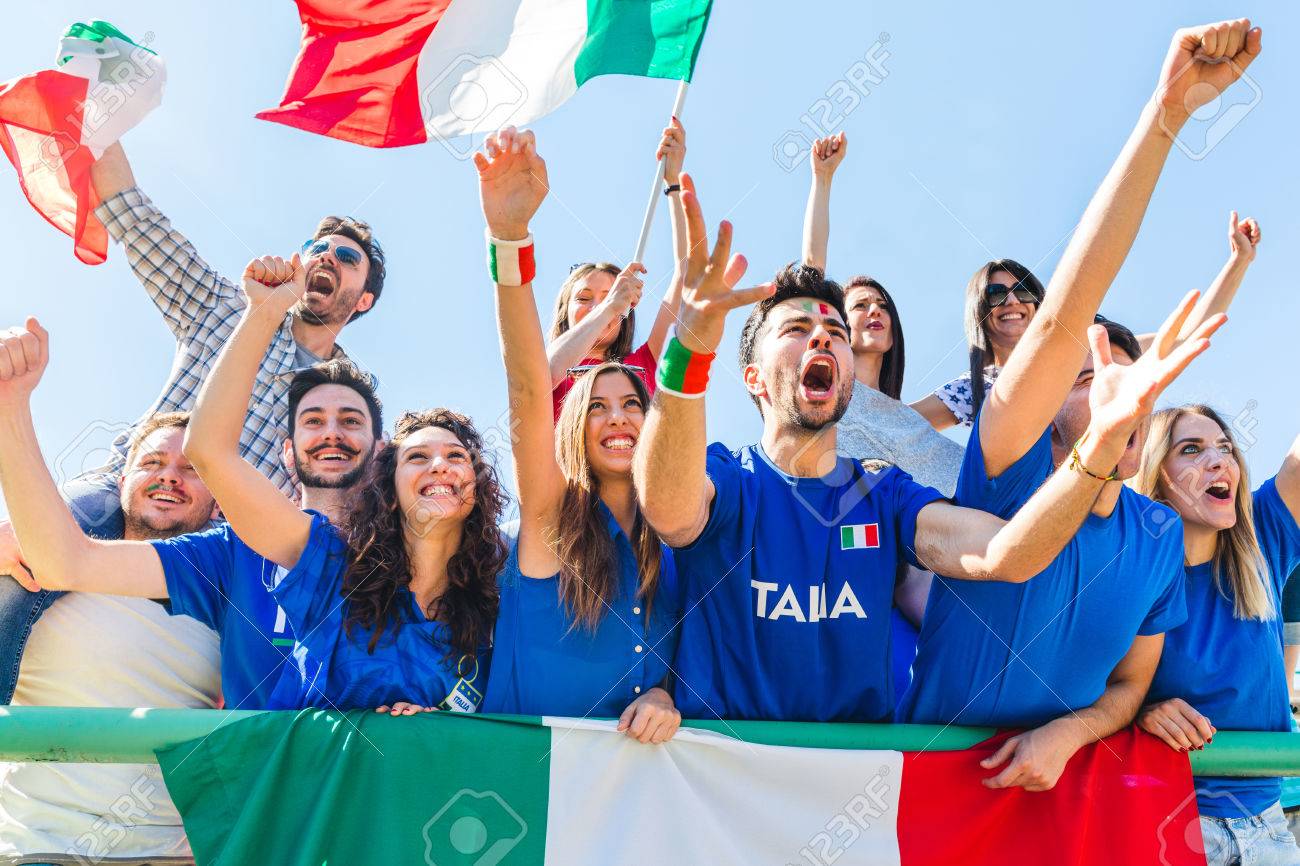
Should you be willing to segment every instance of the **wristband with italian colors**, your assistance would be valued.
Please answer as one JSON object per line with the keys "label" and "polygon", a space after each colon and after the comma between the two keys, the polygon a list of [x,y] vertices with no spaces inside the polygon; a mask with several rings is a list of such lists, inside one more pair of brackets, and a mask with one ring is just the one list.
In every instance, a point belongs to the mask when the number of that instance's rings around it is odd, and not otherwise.
{"label": "wristband with italian colors", "polygon": [[658,361],[657,380],[660,389],[679,397],[698,398],[703,396],[707,387],[710,367],[717,353],[697,354],[685,347],[678,339],[675,330]]}
{"label": "wristband with italian colors", "polygon": [[489,230],[487,234],[488,256],[488,268],[495,283],[504,286],[521,286],[532,282],[536,273],[533,236],[530,232],[524,240],[514,241],[501,240],[492,236]]}

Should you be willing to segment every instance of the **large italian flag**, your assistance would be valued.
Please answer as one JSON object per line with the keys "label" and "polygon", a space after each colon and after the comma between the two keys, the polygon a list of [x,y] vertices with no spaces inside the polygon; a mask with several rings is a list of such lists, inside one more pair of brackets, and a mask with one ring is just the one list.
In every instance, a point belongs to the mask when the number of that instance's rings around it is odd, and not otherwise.
{"label": "large italian flag", "polygon": [[882,729],[894,738],[908,730],[915,752],[856,748],[881,738],[881,726],[722,722],[683,729],[665,746],[643,746],[601,721],[477,717],[445,712],[398,719],[369,712],[309,712],[267,713],[157,753],[199,864],[371,864],[621,866],[718,864],[964,866],[992,864],[1205,864],[1188,759],[1140,731],[1128,730],[1076,753],[1054,791],[1043,793],[987,789],[980,781],[992,774],[978,765],[1001,737],[962,751],[924,751],[940,729]]}
{"label": "large italian flag", "polygon": [[157,53],[135,42],[108,22],[94,21],[70,25],[59,42],[57,68],[39,71],[0,84],[0,147],[16,170],[20,186],[33,207],[55,227],[73,238],[76,258],[88,264],[101,264],[107,257],[108,232],[92,213],[99,203],[91,183],[91,167],[102,152],[161,102],[166,70]]}
{"label": "large italian flag", "polygon": [[529,123],[559,106],[590,78],[613,73],[682,80],[690,80],[713,0],[355,0],[297,0],[304,36],[281,105],[256,116],[312,132],[374,147],[400,146]]}

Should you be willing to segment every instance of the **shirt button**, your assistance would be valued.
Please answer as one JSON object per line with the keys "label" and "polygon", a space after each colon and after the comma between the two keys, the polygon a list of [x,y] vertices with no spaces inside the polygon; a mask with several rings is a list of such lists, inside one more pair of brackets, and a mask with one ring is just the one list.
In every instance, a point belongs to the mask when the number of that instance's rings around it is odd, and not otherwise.
{"label": "shirt button", "polygon": [[635,694],[640,694],[641,690],[641,686],[634,686],[633,690]]}
{"label": "shirt button", "polygon": [[632,611],[634,615],[639,615],[641,612],[641,608],[639,607],[634,607]]}
{"label": "shirt button", "polygon": [[636,645],[634,649],[636,653],[642,653],[643,651],[643,646],[641,645]]}

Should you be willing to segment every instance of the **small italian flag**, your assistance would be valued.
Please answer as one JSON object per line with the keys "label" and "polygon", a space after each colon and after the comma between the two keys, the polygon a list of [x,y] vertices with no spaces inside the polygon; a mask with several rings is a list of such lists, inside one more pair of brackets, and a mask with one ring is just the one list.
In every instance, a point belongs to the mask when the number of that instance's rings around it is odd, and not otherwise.
{"label": "small italian flag", "polygon": [[878,524],[870,524],[841,525],[841,549],[845,550],[879,548],[879,533]]}
{"label": "small italian flag", "polygon": [[[1132,728],[1075,753],[1053,791],[991,790],[981,782],[997,773],[979,765],[1005,738],[932,727],[754,722],[692,722],[665,745],[645,746],[614,730],[613,722],[432,713],[408,718],[308,710],[262,714],[157,753],[198,863],[303,866],[369,864],[637,866],[648,864],[775,864],[779,866],[990,866],[1013,863],[1065,866],[1184,866],[1205,863],[1188,756]],[[967,738],[967,749],[931,751],[940,738],[951,748],[954,738]],[[911,751],[879,748],[885,739],[911,744]]]}
{"label": "small italian flag", "polygon": [[529,123],[557,108],[590,78],[611,73],[690,81],[713,0],[371,0],[365,3],[345,3],[340,0],[297,0],[304,36],[280,106],[257,114],[259,118],[372,147],[402,146]]}
{"label": "small italian flag", "polygon": [[166,70],[157,53],[137,43],[106,21],[73,24],[62,36],[57,57],[58,69],[44,70],[0,84],[0,147],[16,170],[22,190],[34,208],[55,227],[73,238],[76,258],[88,264],[101,264],[107,257],[108,233],[92,212],[98,204],[89,175],[92,164],[110,146],[161,102]]}

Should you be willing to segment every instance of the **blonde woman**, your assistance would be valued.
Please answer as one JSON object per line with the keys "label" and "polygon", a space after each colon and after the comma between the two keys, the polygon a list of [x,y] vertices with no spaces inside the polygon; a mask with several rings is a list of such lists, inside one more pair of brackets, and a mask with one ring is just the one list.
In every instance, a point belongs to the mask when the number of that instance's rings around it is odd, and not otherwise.
{"label": "blonde woman", "polygon": [[[1281,599],[1283,585],[1300,560],[1300,439],[1295,440],[1277,475],[1251,492],[1246,465],[1229,425],[1214,410],[1202,405],[1189,405],[1156,412],[1133,485],[1144,495],[1167,502],[1183,520],[1188,621],[1166,633],[1162,656],[1139,725],[1180,752],[1201,749],[1219,728],[1234,730],[1289,731],[1291,727],[1286,675],[1283,669]],[[1300,854],[1280,806],[1279,778],[1199,778],[1195,778],[1208,863],[1299,864]]]}
{"label": "blonde woman", "polygon": [[532,240],[528,225],[547,192],[545,164],[536,152],[532,133],[507,129],[487,138],[484,154],[476,155],[482,202],[487,221],[503,358],[508,381],[520,519],[517,538],[501,578],[493,661],[484,708],[486,712],[618,718],[620,729],[644,743],[662,743],[674,735],[681,720],[666,686],[677,641],[678,608],[672,554],[642,516],[633,487],[632,460],[650,398],[639,374],[619,362],[604,362],[576,376],[557,423],[553,418],[547,358],[533,291]]}

